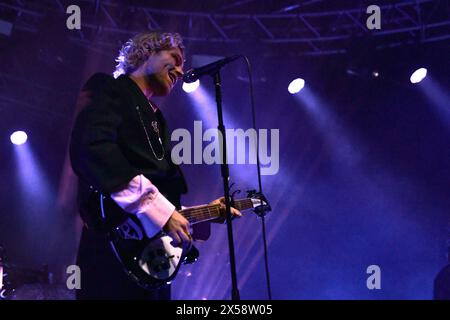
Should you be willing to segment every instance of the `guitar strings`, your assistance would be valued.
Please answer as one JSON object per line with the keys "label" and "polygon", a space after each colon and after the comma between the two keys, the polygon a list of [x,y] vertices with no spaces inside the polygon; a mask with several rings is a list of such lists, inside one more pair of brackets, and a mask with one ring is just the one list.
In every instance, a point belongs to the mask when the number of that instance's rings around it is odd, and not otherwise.
{"label": "guitar strings", "polygon": [[[204,207],[196,208],[194,207],[185,209],[186,216],[193,216],[193,217],[205,215],[211,215],[210,213],[211,209],[217,210],[220,206],[221,205],[205,205]],[[245,200],[239,200],[239,202],[235,202],[235,207],[239,210],[243,209],[246,203],[246,205],[251,204],[251,200],[243,199]]]}
{"label": "guitar strings", "polygon": [[[203,218],[215,218],[215,212],[211,212],[211,210],[216,210],[220,208],[220,205],[205,205],[205,207],[195,208],[190,208],[184,209],[187,211],[183,213],[183,210],[181,213],[189,220],[190,218],[196,220]],[[235,205],[236,209],[241,210],[242,210],[247,203],[247,206],[252,203],[250,199],[242,199],[244,200],[239,200],[235,201]]]}

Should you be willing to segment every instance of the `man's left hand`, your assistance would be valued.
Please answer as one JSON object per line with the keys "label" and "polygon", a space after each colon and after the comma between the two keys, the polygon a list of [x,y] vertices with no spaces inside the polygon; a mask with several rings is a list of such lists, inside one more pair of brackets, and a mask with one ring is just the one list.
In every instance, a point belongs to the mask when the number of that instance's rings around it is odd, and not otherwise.
{"label": "man's left hand", "polygon": [[[210,204],[220,204],[221,208],[221,212],[223,212],[223,216],[220,218],[216,220],[211,221],[213,222],[222,223],[225,221],[226,217],[226,213],[225,198],[223,197],[221,197],[209,203]],[[232,217],[241,217],[242,215],[240,211],[233,207],[231,207],[231,211]]]}

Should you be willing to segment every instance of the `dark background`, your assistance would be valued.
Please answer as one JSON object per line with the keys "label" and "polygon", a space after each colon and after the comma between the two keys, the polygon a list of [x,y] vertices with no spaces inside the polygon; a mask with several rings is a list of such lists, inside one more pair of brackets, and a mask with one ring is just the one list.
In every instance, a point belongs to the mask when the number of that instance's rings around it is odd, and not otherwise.
{"label": "dark background", "polygon": [[[335,41],[316,42],[320,51],[311,52],[311,45],[294,41],[279,43],[269,41],[253,26],[244,24],[241,28],[223,28],[234,41],[220,40],[220,35],[209,35],[200,17],[193,16],[190,28],[182,25],[183,13],[228,14],[321,13],[337,10],[364,9],[369,3],[360,1],[288,1],[210,1],[206,2],[178,1],[174,4],[156,1],[81,1],[83,41],[78,31],[70,31],[65,26],[66,15],[62,9],[72,3],[45,1],[8,1],[0,5],[0,18],[13,24],[12,34],[0,36],[0,179],[0,243],[5,247],[10,263],[36,269],[48,264],[57,282],[64,283],[66,266],[74,263],[80,225],[75,206],[76,181],[69,167],[66,153],[79,90],[89,76],[98,71],[112,73],[120,44],[132,35],[132,31],[148,27],[129,10],[133,4],[166,11],[153,14],[163,28],[179,32],[185,37],[187,68],[196,55],[226,56],[238,53],[247,55],[252,65],[258,128],[280,129],[280,170],[275,176],[263,176],[263,188],[274,210],[266,218],[272,290],[274,299],[432,299],[433,278],[446,263],[450,193],[450,108],[448,88],[450,84],[449,11],[447,1],[425,1],[419,8],[428,20],[421,23],[442,23],[444,30],[428,29],[426,37],[413,27],[407,33],[377,35],[382,31],[395,30],[395,16],[381,31],[365,32],[352,30],[351,20],[341,22],[349,28],[336,29],[346,37]],[[197,264],[184,268],[174,285],[174,299],[228,299],[230,295],[227,240],[225,225],[214,225],[212,239],[199,245],[202,257]],[[242,299],[266,299],[266,290],[260,220],[250,213],[234,223],[238,278]],[[245,65],[241,59],[222,71],[226,127],[247,129],[251,127],[250,101]],[[157,100],[171,127],[192,129],[194,120],[208,120],[215,127],[213,89],[210,79],[204,78],[201,85],[211,103],[205,106],[211,114],[208,118],[195,101],[177,85],[171,97]],[[185,205],[205,203],[221,195],[220,167],[204,165],[183,165],[191,191],[182,199]],[[257,188],[256,167],[249,165],[231,165],[231,178],[242,191]],[[21,159],[8,138],[14,130],[25,130],[29,137],[27,146],[31,158]],[[381,290],[368,290],[366,268],[377,264],[381,269]],[[270,21],[276,39],[302,33],[291,25]],[[428,67],[428,76],[421,84],[412,85],[408,77],[418,67]],[[288,93],[287,86],[297,76],[306,80],[306,88],[295,96]],[[322,35],[331,25],[330,18],[310,18]],[[101,6],[110,12],[123,32],[106,31],[111,23]],[[367,14],[355,15],[364,26]],[[445,35],[428,41],[438,31]],[[83,25],[96,22],[96,29]],[[380,77],[370,76],[376,69]]]}

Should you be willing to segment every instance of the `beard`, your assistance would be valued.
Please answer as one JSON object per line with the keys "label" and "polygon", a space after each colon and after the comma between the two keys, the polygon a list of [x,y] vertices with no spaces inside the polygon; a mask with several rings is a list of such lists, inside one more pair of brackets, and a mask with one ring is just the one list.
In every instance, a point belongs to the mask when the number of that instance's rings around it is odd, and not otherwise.
{"label": "beard", "polygon": [[170,79],[167,73],[167,71],[163,70],[161,72],[149,75],[146,78],[147,82],[149,85],[152,91],[155,96],[164,96],[168,95],[171,91],[172,87],[172,84]]}

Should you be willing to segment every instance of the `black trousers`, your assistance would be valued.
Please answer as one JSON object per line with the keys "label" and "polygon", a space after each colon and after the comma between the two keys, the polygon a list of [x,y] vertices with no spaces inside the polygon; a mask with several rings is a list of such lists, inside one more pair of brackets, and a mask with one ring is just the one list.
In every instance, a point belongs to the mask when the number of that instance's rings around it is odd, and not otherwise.
{"label": "black trousers", "polygon": [[120,263],[115,256],[105,235],[83,228],[78,252],[77,263],[81,271],[81,289],[76,290],[76,300],[170,300],[170,286],[161,289],[150,291],[142,288],[135,283],[127,276]]}

